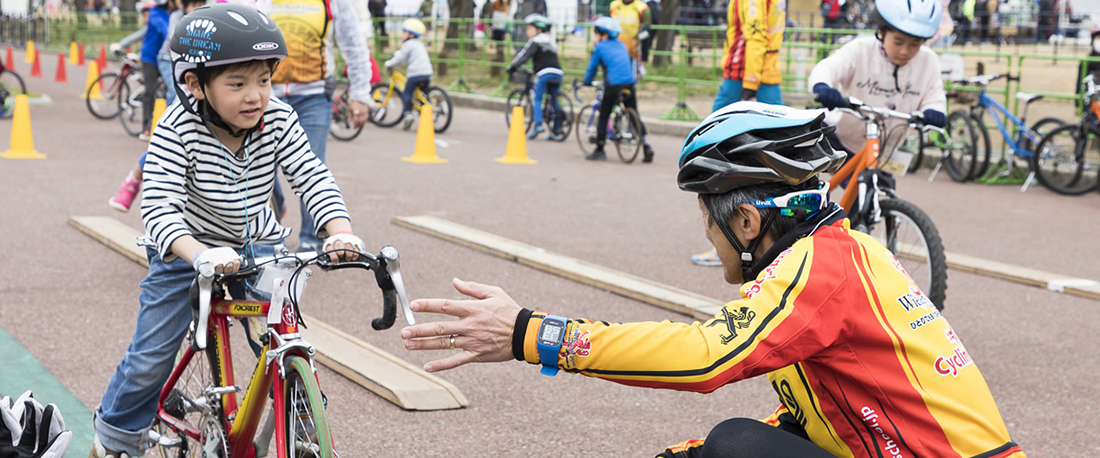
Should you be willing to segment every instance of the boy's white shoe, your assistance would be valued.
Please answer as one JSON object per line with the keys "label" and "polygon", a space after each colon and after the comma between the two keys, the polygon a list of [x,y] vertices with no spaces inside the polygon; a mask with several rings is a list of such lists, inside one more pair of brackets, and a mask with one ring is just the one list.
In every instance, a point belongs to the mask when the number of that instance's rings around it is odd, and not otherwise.
{"label": "boy's white shoe", "polygon": [[100,442],[98,435],[96,435],[93,442],[92,450],[90,451],[89,458],[132,458],[128,454],[120,452],[110,452],[105,449]]}
{"label": "boy's white shoe", "polygon": [[410,129],[415,119],[413,113],[409,112],[404,115],[403,124],[403,129],[408,130]]}

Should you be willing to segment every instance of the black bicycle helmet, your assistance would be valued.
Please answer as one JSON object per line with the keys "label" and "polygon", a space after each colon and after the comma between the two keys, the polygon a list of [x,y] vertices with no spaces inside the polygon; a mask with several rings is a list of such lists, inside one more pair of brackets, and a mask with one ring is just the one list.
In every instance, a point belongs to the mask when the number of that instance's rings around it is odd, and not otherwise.
{"label": "black bicycle helmet", "polygon": [[[800,185],[821,172],[836,172],[844,162],[845,154],[834,150],[827,139],[836,127],[824,125],[825,112],[821,110],[800,110],[755,102],[737,102],[717,111],[706,118],[688,135],[681,152],[677,182],[682,190],[703,194],[721,194],[740,188],[769,184]],[[764,237],[756,237],[745,248],[734,235],[727,221],[714,220],[732,246],[741,253],[743,279],[748,282],[752,277],[755,250]],[[768,213],[769,217],[761,223],[761,235],[767,231],[776,213]],[[710,214],[716,213],[705,198]]]}
{"label": "black bicycle helmet", "polygon": [[244,135],[256,128],[237,133],[220,118],[204,99],[197,108],[188,102],[183,90],[184,80],[183,76],[187,71],[198,70],[199,82],[205,88],[207,81],[203,81],[203,70],[207,68],[255,60],[281,60],[287,56],[286,46],[283,36],[274,21],[254,8],[236,4],[216,4],[197,8],[181,20],[174,30],[170,48],[173,65],[174,87],[187,110],[236,136]]}

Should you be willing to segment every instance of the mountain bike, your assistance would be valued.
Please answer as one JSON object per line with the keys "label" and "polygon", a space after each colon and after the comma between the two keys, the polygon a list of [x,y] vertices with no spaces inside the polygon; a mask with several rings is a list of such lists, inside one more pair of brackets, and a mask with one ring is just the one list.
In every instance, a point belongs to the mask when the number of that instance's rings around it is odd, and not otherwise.
{"label": "mountain bike", "polygon": [[17,95],[26,94],[26,89],[23,81],[21,77],[11,69],[7,68],[0,62],[0,118],[11,118],[14,113],[14,106]]}
{"label": "mountain bike", "polygon": [[892,175],[878,168],[880,164],[886,164],[893,150],[880,158],[880,136],[888,118],[901,119],[927,132],[939,129],[925,124],[921,117],[866,105],[857,99],[848,97],[848,106],[837,109],[860,118],[866,124],[866,138],[864,147],[855,154],[829,180],[830,190],[847,186],[839,203],[848,214],[853,229],[869,234],[875,238],[894,254],[915,285],[942,311],[945,304],[947,284],[947,268],[943,245],[937,229],[929,216],[914,204],[899,198],[895,190],[896,183]]}
{"label": "mountain bike", "polygon": [[[276,246],[273,256],[256,258],[233,274],[215,274],[211,264],[200,265],[190,291],[194,319],[178,361],[159,397],[157,415],[145,446],[159,449],[164,458],[201,457],[215,458],[250,457],[265,454],[273,433],[279,458],[296,457],[332,458],[337,457],[326,414],[327,400],[319,387],[314,358],[315,349],[300,337],[299,326],[304,326],[298,306],[313,265],[325,271],[349,268],[371,270],[383,294],[384,314],[370,323],[375,330],[389,329],[394,323],[399,302],[408,324],[414,324],[399,269],[399,257],[396,249],[386,245],[378,255],[359,253],[356,261],[330,263],[329,252],[288,252],[283,246]],[[229,330],[232,318],[250,319],[249,326],[267,325],[259,340],[262,345],[252,377],[240,403],[237,396],[243,389],[235,384]],[[261,426],[261,417],[270,396],[274,407]]]}
{"label": "mountain bike", "polygon": [[[390,70],[390,81],[377,83],[371,87],[371,94],[375,101],[378,108],[371,117],[371,122],[381,127],[391,127],[402,121],[404,107],[401,95],[407,79],[404,74],[396,70]],[[425,87],[421,86],[415,89],[412,100],[412,109],[415,114],[419,115],[421,107],[426,104],[432,106],[434,132],[439,133],[444,132],[450,125],[453,114],[452,105],[449,97],[445,90],[437,86]]]}
{"label": "mountain bike", "polygon": [[1100,172],[1100,90],[1092,75],[1084,77],[1086,108],[1081,115],[1077,124],[1062,126],[1047,133],[1040,141],[1037,148],[1038,153],[1032,156],[1030,165],[1041,184],[1058,193],[1068,195],[1080,195],[1098,188],[1098,172]]}
{"label": "mountain bike", "polygon": [[125,56],[118,72],[106,72],[105,68],[99,70],[103,73],[86,88],[85,97],[86,105],[90,113],[98,119],[107,120],[115,118],[119,113],[120,108],[119,97],[124,82],[134,80],[135,87],[141,79],[140,60],[138,54],[130,53]]}
{"label": "mountain bike", "polygon": [[[145,92],[147,89],[141,72],[132,72],[130,76],[124,79],[120,78],[121,84],[118,94],[118,116],[125,131],[132,137],[138,137],[144,130],[150,130],[151,126],[144,125]],[[159,78],[154,94],[154,99],[166,99],[167,86]],[[150,118],[150,123],[155,124],[158,120]]]}
{"label": "mountain bike", "polygon": [[350,84],[346,81],[340,80],[336,82],[332,95],[332,120],[329,131],[332,136],[337,139],[343,141],[350,141],[356,138],[361,132],[363,126],[356,127],[354,124],[354,118],[351,112],[350,104]]}
{"label": "mountain bike", "polygon": [[[582,153],[586,156],[595,152],[597,128],[607,128],[607,140],[614,145],[621,161],[625,163],[632,163],[637,157],[642,146],[641,121],[636,111],[626,107],[620,102],[614,107],[606,127],[597,125],[600,106],[603,96],[603,82],[597,81],[592,83],[596,90],[595,100],[584,105],[578,112],[574,132]],[[573,94],[578,103],[583,102],[577,93],[581,85],[578,80],[573,80]]]}
{"label": "mountain bike", "polygon": [[[544,99],[542,103],[543,119],[546,129],[550,134],[550,139],[560,142],[568,139],[573,127],[573,104],[569,97],[559,91],[556,97],[559,109],[555,109],[551,103],[549,93],[544,94]],[[521,84],[524,88],[512,90],[507,99],[505,109],[505,116],[506,126],[511,127],[513,108],[522,105],[524,113],[525,132],[531,132],[533,121],[532,113],[535,88],[537,78],[533,78],[532,71],[527,69],[519,69],[510,75],[513,83]]]}

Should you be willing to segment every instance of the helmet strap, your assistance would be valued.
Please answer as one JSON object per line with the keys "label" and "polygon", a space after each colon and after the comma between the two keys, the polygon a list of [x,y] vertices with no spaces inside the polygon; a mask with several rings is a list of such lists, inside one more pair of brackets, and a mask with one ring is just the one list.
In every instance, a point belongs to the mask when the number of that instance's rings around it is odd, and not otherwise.
{"label": "helmet strap", "polygon": [[733,248],[740,253],[741,260],[742,280],[746,282],[751,280],[756,277],[753,273],[754,257],[753,253],[758,248],[771,224],[777,211],[769,213],[762,221],[759,234],[756,238],[750,241],[748,248],[744,247],[734,234],[727,221],[719,220],[713,217],[714,210],[708,200],[704,199],[708,212],[725,236]]}

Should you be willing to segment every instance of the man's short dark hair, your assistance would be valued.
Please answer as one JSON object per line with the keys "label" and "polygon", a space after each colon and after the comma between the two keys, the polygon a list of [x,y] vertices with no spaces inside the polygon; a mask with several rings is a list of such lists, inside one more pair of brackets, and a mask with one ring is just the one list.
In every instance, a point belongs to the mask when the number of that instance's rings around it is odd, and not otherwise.
{"label": "man's short dark hair", "polygon": [[[718,221],[724,221],[728,223],[737,213],[737,204],[781,196],[793,192],[816,189],[820,188],[820,180],[815,176],[800,184],[792,186],[786,184],[774,183],[738,188],[722,194],[699,194],[709,211],[707,225],[714,224]],[[758,208],[762,221],[772,217],[772,221],[767,230],[776,240],[791,230],[800,222],[796,217],[779,215],[779,209],[773,208]]]}

